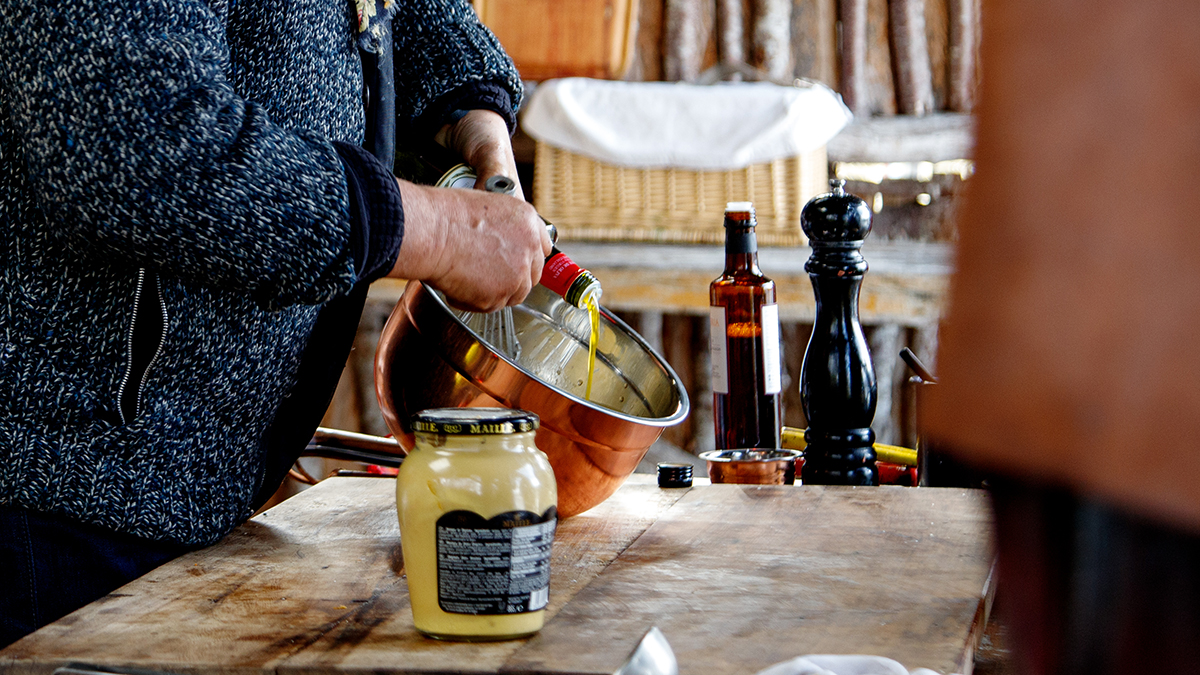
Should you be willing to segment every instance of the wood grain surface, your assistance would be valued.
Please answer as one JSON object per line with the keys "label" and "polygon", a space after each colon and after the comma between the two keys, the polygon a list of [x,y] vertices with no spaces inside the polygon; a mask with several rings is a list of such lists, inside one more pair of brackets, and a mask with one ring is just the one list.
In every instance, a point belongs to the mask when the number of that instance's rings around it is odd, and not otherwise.
{"label": "wood grain surface", "polygon": [[[331,478],[251,520],[215,546],[179,558],[0,652],[0,672],[17,675],[51,672],[56,666],[75,661],[117,667],[212,675],[258,673],[315,668],[327,671],[342,664],[401,670],[438,670],[455,663],[471,664],[469,669],[496,672],[520,642],[475,645],[438,643],[419,636],[413,629],[395,511],[394,481],[380,478]],[[647,528],[682,493],[661,490],[651,482],[631,480],[614,496],[590,512],[561,522],[553,551],[549,615],[553,614]]]}
{"label": "wood grain surface", "polygon": [[791,48],[796,77],[817,80],[836,89],[839,85],[838,77],[837,22],[837,0],[794,0],[791,13],[792,29]]}
{"label": "wood grain surface", "polygon": [[973,118],[969,115],[958,113],[937,113],[923,117],[903,116],[857,119],[831,140],[827,148],[829,160],[836,162],[932,162],[972,158],[974,145]]}
{"label": "wood grain surface", "polygon": [[837,90],[841,93],[844,102],[856,117],[870,116],[867,82],[868,0],[838,0],[838,12],[841,25],[840,54],[840,86]]}
{"label": "wood grain surface", "polygon": [[922,116],[934,111],[933,77],[926,26],[926,4],[924,0],[889,0],[889,5],[895,93],[898,110],[901,114]]}
{"label": "wood grain surface", "polygon": [[968,113],[975,108],[978,62],[980,0],[948,0],[949,9],[948,26],[948,61],[947,108],[952,111]]}
{"label": "wood grain surface", "polygon": [[964,490],[716,485],[690,491],[508,663],[510,670],[601,675],[614,671],[630,648],[651,625],[660,627],[677,655],[681,675],[748,675],[797,655],[821,653],[867,653],[894,658],[910,668],[927,667],[943,672],[961,672],[992,558],[987,532],[989,517],[982,493]]}
{"label": "wood grain surface", "polygon": [[553,551],[551,598],[546,629],[532,639],[489,643],[446,643],[423,638],[413,630],[390,480],[371,478],[332,478],[248,522],[219,544],[178,559],[0,652],[0,674],[43,675],[68,662],[201,675],[340,672],[471,673],[526,672],[603,675],[616,668],[648,626],[659,625],[676,650],[683,675],[749,675],[772,663],[801,654],[822,651],[879,653],[909,663],[948,670],[968,656],[989,564],[988,517],[982,496],[968,491],[700,485],[689,490],[659,490],[649,476],[633,476],[615,496],[591,511],[561,522]]}

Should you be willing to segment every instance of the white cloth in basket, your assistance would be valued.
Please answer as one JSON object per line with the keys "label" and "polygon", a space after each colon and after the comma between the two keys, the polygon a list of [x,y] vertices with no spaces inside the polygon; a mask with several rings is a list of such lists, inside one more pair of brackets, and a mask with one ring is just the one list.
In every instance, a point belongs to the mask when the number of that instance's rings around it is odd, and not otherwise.
{"label": "white cloth in basket", "polygon": [[625,82],[576,78],[569,78],[539,83],[521,110],[521,127],[534,139],[608,164],[639,168],[674,168],[692,170],[727,171],[808,152],[827,144],[851,119],[852,115],[835,92],[817,82],[788,87],[762,82],[704,85],[658,82]]}
{"label": "white cloth in basket", "polygon": [[771,666],[758,672],[757,675],[939,675],[935,671],[923,668],[918,668],[910,671],[897,661],[880,656],[858,655],[831,655],[821,654],[803,656]]}

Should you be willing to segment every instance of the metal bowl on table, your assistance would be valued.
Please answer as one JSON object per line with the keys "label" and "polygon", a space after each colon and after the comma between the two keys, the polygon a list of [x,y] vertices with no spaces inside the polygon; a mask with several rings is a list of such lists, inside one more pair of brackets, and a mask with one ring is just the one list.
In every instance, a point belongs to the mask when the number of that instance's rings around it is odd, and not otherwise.
{"label": "metal bowl on table", "polygon": [[709,477],[713,483],[725,483],[791,485],[795,483],[798,462],[802,464],[802,453],[788,449],[771,449],[754,448],[750,449],[733,449],[709,451],[700,454],[700,458],[705,460]]}
{"label": "metal bowl on table", "polygon": [[416,411],[438,407],[500,406],[536,412],[541,421],[535,443],[547,454],[556,474],[559,516],[568,517],[595,507],[620,487],[664,429],[685,420],[690,408],[685,388],[665,361],[631,328],[602,308],[591,400],[585,399],[590,323],[587,314],[539,285],[513,310],[513,324],[521,349],[514,360],[483,338],[483,315],[453,310],[440,293],[419,282],[410,282],[387,322],[380,339],[375,362],[375,388],[387,426],[406,453],[415,443],[406,419]]}

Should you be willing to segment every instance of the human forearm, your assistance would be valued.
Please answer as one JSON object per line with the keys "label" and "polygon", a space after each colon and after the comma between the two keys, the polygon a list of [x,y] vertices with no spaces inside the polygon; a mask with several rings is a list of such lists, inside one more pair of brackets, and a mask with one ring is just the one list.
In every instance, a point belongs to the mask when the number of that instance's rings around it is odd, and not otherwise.
{"label": "human forearm", "polygon": [[[478,180],[476,187],[482,188],[485,181],[492,176],[503,176],[517,180],[517,168],[506,123],[500,115],[487,110],[472,110],[454,123],[445,125],[438,133],[435,140],[440,144],[451,149],[475,170]],[[515,196],[524,198],[518,181]]]}

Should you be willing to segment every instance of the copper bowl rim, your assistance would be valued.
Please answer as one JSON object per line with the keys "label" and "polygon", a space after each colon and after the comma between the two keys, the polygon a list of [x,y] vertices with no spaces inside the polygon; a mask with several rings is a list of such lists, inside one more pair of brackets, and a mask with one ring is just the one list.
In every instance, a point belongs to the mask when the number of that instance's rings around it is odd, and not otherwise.
{"label": "copper bowl rim", "polygon": [[[742,463],[748,464],[757,463],[770,463],[784,461],[795,461],[804,455],[801,451],[788,449],[753,448],[733,449],[707,451],[700,454],[699,458],[709,462],[719,464]],[[734,453],[751,455],[749,456],[728,456]]]}
{"label": "copper bowl rim", "polygon": [[[456,330],[462,331],[477,342],[490,354],[516,370],[529,379],[550,389],[575,403],[622,420],[650,426],[670,427],[683,420],[690,412],[690,403],[686,390],[678,376],[666,361],[634,330],[602,306],[599,307],[601,317],[617,327],[655,359],[675,384],[674,388],[680,399],[675,411],[667,417],[641,417],[622,412],[590,401],[557,387],[537,377],[520,365],[494,349],[469,327],[463,321],[447,303],[441,293],[420,281],[425,294],[438,304],[448,318],[452,320]],[[504,394],[486,389],[486,383],[473,379],[476,385],[493,397]]]}

